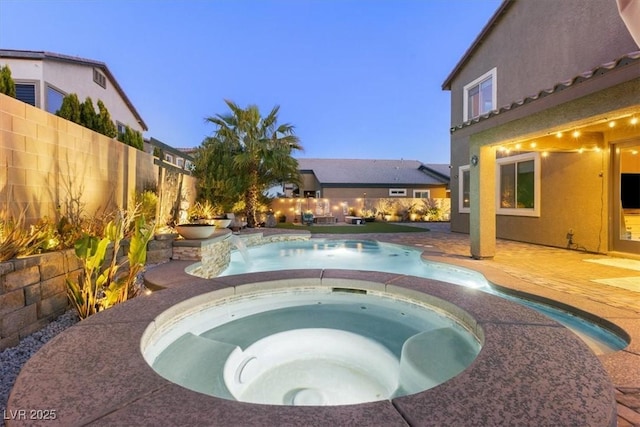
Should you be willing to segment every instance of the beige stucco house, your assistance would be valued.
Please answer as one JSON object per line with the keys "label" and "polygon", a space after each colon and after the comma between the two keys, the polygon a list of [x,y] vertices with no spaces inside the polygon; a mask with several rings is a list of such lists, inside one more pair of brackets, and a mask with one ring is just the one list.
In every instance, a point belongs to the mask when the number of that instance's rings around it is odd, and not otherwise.
{"label": "beige stucco house", "polygon": [[451,92],[451,227],[453,231],[471,233],[471,256],[484,259],[494,255],[496,237],[553,246],[604,253],[640,254],[640,50],[620,16],[615,0],[516,1],[505,0],[443,83],[443,89]]}
{"label": "beige stucco house", "polygon": [[8,65],[11,70],[12,77],[16,84],[16,97],[24,102],[53,114],[60,108],[64,96],[75,92],[81,102],[90,96],[95,106],[98,100],[102,100],[108,110],[119,132],[124,132],[125,125],[141,133],[148,130],[146,124],[106,65],[98,61],[49,52],[20,50],[0,49],[0,66]]}

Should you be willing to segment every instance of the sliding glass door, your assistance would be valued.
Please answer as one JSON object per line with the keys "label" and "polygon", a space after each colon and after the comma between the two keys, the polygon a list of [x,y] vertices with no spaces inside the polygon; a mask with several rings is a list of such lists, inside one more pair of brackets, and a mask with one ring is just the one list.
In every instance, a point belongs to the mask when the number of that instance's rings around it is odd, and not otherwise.
{"label": "sliding glass door", "polygon": [[640,254],[640,140],[633,140],[615,144],[612,151],[613,159],[613,176],[612,207],[613,217],[611,234],[613,250],[635,254]]}

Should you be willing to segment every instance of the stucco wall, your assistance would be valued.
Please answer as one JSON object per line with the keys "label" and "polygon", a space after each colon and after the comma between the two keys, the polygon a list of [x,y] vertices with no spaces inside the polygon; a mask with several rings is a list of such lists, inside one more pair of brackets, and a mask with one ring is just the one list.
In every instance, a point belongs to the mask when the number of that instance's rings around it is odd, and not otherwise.
{"label": "stucco wall", "polygon": [[109,111],[113,121],[128,125],[133,129],[143,133],[144,130],[107,76],[106,88],[102,87],[93,81],[93,67],[85,65],[51,60],[38,60],[2,58],[0,64],[9,66],[12,72],[12,77],[18,82],[37,82],[36,106],[46,110],[47,101],[46,97],[48,84],[65,93],[76,93],[81,103],[88,97],[91,97],[95,108],[97,109],[97,101],[101,99]]}
{"label": "stucco wall", "polygon": [[[402,185],[379,188],[363,187],[344,188],[346,187],[336,188],[329,188],[325,187],[322,192],[322,197],[327,198],[333,198],[337,199],[342,198],[355,198],[362,197],[365,192],[367,198],[413,198],[413,194],[414,190],[429,190],[431,198],[446,198],[447,195],[445,186],[436,187],[424,186],[415,186],[417,187]],[[390,196],[389,192],[391,188],[396,189],[406,189],[406,196]]]}
{"label": "stucco wall", "polygon": [[515,1],[456,77],[451,81],[451,124],[456,125],[463,121],[463,87],[493,68],[497,68],[497,108],[550,88],[559,82],[570,79],[597,66],[638,50],[636,45],[619,15],[615,0],[561,0],[536,0],[532,1]]}
{"label": "stucco wall", "polygon": [[[45,216],[56,218],[59,211],[71,200],[81,201],[87,214],[91,215],[106,208],[127,207],[129,200],[134,194],[157,184],[159,167],[153,164],[153,156],[117,141],[12,98],[0,94],[0,211],[8,207],[16,214],[26,208],[28,221],[33,222]],[[194,197],[194,179],[186,175],[184,185],[191,190],[184,192]]]}

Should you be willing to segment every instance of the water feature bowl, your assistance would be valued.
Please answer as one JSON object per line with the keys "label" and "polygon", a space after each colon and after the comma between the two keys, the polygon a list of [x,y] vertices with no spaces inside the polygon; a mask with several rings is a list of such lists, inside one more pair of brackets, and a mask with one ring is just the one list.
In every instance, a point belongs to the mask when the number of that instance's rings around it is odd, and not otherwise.
{"label": "water feature bowl", "polygon": [[191,240],[204,239],[211,237],[214,233],[217,225],[211,224],[203,224],[189,223],[187,224],[181,224],[176,226],[177,232],[185,239]]}
{"label": "water feature bowl", "polygon": [[222,229],[227,228],[231,223],[231,219],[214,219],[213,222],[216,226],[217,228]]}
{"label": "water feature bowl", "polygon": [[456,315],[420,300],[378,291],[317,286],[313,287],[287,287],[258,292],[251,288],[249,292],[216,296],[216,291],[184,302],[181,307],[172,308],[150,327],[143,338],[143,354],[148,363],[163,377],[188,389],[231,400],[271,405],[316,406],[355,404],[389,399],[426,390],[455,377],[475,359],[480,349],[480,338],[471,332],[470,317]]}

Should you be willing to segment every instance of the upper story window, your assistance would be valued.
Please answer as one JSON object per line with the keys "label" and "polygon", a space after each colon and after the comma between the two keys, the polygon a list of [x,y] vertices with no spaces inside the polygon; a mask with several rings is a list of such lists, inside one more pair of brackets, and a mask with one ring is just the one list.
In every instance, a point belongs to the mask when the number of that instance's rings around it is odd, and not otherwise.
{"label": "upper story window", "polygon": [[538,153],[527,153],[519,155],[497,159],[497,180],[496,184],[498,193],[497,198],[497,213],[507,215],[536,216],[540,216],[540,163]]}
{"label": "upper story window", "polygon": [[458,208],[459,212],[464,213],[470,213],[470,165],[466,165],[459,167],[458,177],[459,175],[458,201]]}
{"label": "upper story window", "polygon": [[116,121],[116,125],[118,134],[120,135],[124,135],[126,131],[126,125],[120,122]]}
{"label": "upper story window", "polygon": [[98,84],[100,86],[106,89],[106,76],[101,72],[98,69],[94,68],[93,71],[93,78],[94,82]]}
{"label": "upper story window", "polygon": [[463,120],[468,121],[496,109],[497,86],[496,81],[496,76],[497,68],[493,69],[463,87],[463,109]]}
{"label": "upper story window", "polygon": [[15,83],[16,95],[16,99],[36,107],[36,85],[33,83]]}
{"label": "upper story window", "polygon": [[47,86],[46,103],[46,111],[52,114],[54,114],[61,108],[62,104],[65,94],[62,92],[50,86]]}
{"label": "upper story window", "polygon": [[174,163],[174,159],[172,155],[170,154],[165,153],[165,157],[164,160],[169,163],[173,164]]}

